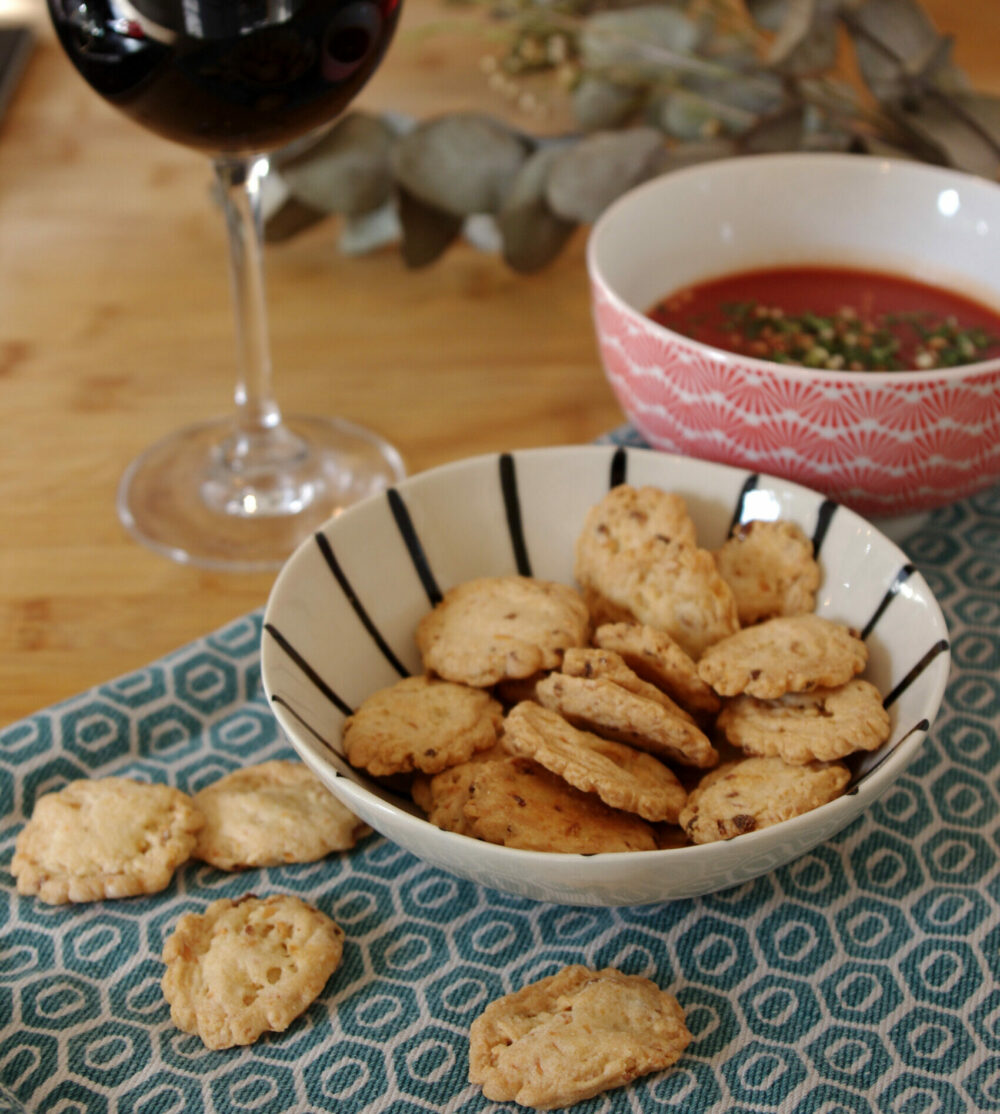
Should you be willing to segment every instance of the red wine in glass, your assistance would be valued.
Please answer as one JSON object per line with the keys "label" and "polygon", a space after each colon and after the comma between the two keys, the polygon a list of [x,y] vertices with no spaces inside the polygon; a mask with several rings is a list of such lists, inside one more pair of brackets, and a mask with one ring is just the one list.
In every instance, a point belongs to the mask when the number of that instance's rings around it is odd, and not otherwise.
{"label": "red wine in glass", "polygon": [[138,539],[176,560],[222,569],[277,568],[300,541],[341,508],[390,485],[404,474],[397,450],[372,433],[339,419],[284,418],[273,396],[263,280],[260,191],[269,153],[332,123],[348,106],[381,62],[399,19],[399,0],[48,0],[51,18],[63,49],[86,82],[112,105],[152,132],[210,155],[220,184],[229,235],[238,353],[235,417],[184,429],[159,441],[128,468],[119,489],[118,506],[123,522]]}

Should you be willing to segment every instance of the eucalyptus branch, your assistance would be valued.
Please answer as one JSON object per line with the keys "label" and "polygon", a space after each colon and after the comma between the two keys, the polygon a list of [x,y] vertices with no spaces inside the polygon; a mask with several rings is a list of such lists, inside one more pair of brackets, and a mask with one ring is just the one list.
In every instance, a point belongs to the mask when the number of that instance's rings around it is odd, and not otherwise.
{"label": "eucalyptus branch", "polygon": [[[833,0],[809,5],[796,0],[771,0],[764,6],[738,0],[520,0],[503,7],[471,0],[463,6],[480,8],[478,22],[447,17],[409,33],[418,43],[443,33],[475,34],[487,45],[495,82],[509,101],[503,120],[481,113],[458,113],[401,126],[398,119],[350,116],[312,149],[273,167],[278,184],[266,231],[271,238],[287,237],[333,213],[344,217],[344,250],[363,251],[398,243],[409,266],[427,265],[462,234],[497,248],[516,271],[538,270],[559,254],[576,224],[590,222],[620,193],[650,176],[705,159],[760,150],[872,150],[951,165],[968,172],[1000,177],[1000,98],[954,92],[963,77],[950,60],[951,39],[936,32],[917,0]],[[562,136],[538,135],[530,117],[558,96],[575,123]],[[854,52],[865,90],[845,85],[830,55],[838,26]],[[512,124],[510,104],[522,113],[522,121]]]}

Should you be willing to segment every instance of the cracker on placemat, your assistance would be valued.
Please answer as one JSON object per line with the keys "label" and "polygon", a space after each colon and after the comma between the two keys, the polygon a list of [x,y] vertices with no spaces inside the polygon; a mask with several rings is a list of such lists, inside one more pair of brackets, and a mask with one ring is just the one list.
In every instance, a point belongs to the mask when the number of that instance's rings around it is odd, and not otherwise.
{"label": "cracker on placemat", "polygon": [[718,754],[708,738],[686,715],[682,718],[656,700],[626,688],[608,677],[587,677],[554,673],[536,685],[536,698],[538,703],[557,712],[576,727],[687,766],[707,768],[717,764]]}
{"label": "cracker on placemat", "polygon": [[654,850],[657,846],[653,828],[637,815],[610,808],[595,794],[578,791],[559,777],[527,758],[511,756],[503,760],[480,764],[473,769],[467,785],[467,797],[463,807],[469,834],[489,842],[527,850],[584,854]]}
{"label": "cracker on placemat", "polygon": [[680,823],[694,843],[700,844],[729,839],[776,824],[809,811],[840,796],[850,779],[848,768],[841,763],[792,765],[776,757],[750,757],[722,764],[705,775],[690,793],[686,804],[680,815]]}
{"label": "cracker on placemat", "polygon": [[868,658],[867,647],[857,634],[846,626],[817,615],[800,615],[772,619],[742,630],[710,647],[699,662],[699,676],[722,696],[733,696],[744,692],[763,699],[772,699],[790,692],[803,692],[819,687],[833,688],[845,683],[864,669]]}
{"label": "cracker on placemat", "polygon": [[343,949],[344,931],[326,915],[295,896],[278,894],[262,898],[250,894],[236,900],[225,898],[213,902],[204,912],[183,914],[164,947],[163,960],[167,967],[161,983],[174,1023],[180,1030],[198,1035],[207,1047],[217,1050],[252,1043],[266,1032],[282,1032],[316,999],[339,964]]}
{"label": "cracker on placemat", "polygon": [[173,787],[116,777],[74,780],[60,790],[40,797],[25,828],[18,835],[10,870],[17,880],[18,893],[38,896],[43,901],[54,904],[97,901],[159,892],[168,885],[176,868],[191,856],[204,818],[188,796]]}
{"label": "cracker on placemat", "polygon": [[491,1003],[470,1027],[469,1081],[481,1085],[485,1098],[499,1102],[513,1101],[538,1110],[566,1107],[675,1064],[691,1040],[678,999],[648,979],[609,968],[594,971],[581,965],[572,965]]}
{"label": "cracker on placemat", "polygon": [[799,526],[789,521],[754,520],[737,525],[715,556],[720,573],[733,590],[741,625],[747,626],[772,617],[811,613],[815,604],[815,594],[820,582],[820,569],[814,558],[812,543]]}
{"label": "cracker on placemat", "polygon": [[505,722],[503,741],[511,751],[531,758],[581,791],[596,794],[610,807],[636,813],[649,821],[676,821],[686,799],[686,791],[672,771],[652,755],[574,727],[556,712],[531,702],[523,702],[510,711]]}
{"label": "cracker on placemat", "polygon": [[205,818],[193,856],[224,870],[316,861],[332,852],[352,848],[360,835],[371,830],[341,803],[303,763],[297,761],[274,760],[231,772],[197,793],[193,800]]}
{"label": "cracker on placemat", "polygon": [[557,668],[567,647],[586,644],[589,637],[589,613],[580,593],[565,584],[519,576],[477,578],[458,585],[448,591],[441,602],[419,622],[415,638],[426,670],[444,679],[486,688],[505,680],[526,678],[537,672]]}
{"label": "cracker on placemat", "polygon": [[370,695],[345,722],[343,732],[345,755],[350,763],[380,777],[417,770],[432,774],[467,760],[477,751],[487,749],[496,743],[503,707],[485,691],[462,684],[421,676],[403,679]]}
{"label": "cracker on placemat", "polygon": [[763,700],[745,695],[732,698],[719,715],[717,723],[729,742],[754,755],[776,755],[791,763],[837,760],[855,752],[873,750],[886,741],[890,733],[890,717],[875,686],[859,677],[836,689],[818,688],[805,693],[790,693],[772,700]]}

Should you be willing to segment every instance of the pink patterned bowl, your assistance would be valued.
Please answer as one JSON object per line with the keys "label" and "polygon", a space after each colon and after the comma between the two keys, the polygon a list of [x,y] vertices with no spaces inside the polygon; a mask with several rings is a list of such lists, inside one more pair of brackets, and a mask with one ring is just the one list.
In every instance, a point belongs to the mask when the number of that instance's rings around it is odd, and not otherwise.
{"label": "pink patterned bowl", "polygon": [[633,189],[604,211],[590,233],[587,256],[598,345],[607,376],[627,417],[655,448],[777,475],[811,487],[867,516],[892,517],[928,510],[979,491],[1000,479],[1000,359],[955,368],[874,373],[806,369],[738,356],[684,337],[649,320],[644,311],[673,290],[729,273],[781,265],[837,265],[894,272],[953,290],[1000,309],[1000,185],[957,172],[909,162],[837,153],[742,156],[675,171]]}

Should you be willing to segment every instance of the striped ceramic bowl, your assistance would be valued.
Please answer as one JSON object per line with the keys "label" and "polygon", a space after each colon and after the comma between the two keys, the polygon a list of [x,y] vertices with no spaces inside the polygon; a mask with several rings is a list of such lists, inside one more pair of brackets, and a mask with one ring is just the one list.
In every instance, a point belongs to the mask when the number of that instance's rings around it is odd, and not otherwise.
{"label": "striped ceramic bowl", "polygon": [[[642,449],[595,445],[531,450],[472,458],[417,475],[336,517],[296,551],[275,582],[265,615],[262,655],[263,686],[277,720],[300,756],[340,800],[377,831],[435,867],[490,887],[545,901],[582,905],[633,905],[698,895],[737,885],[789,862],[838,832],[871,806],[918,753],[942,700],[950,663],[947,629],[939,607],[923,578],[895,545],[857,514],[793,483],[714,464]],[[867,675],[885,696],[893,727],[887,744],[853,762],[851,785],[844,796],[800,817],[723,842],[658,851],[583,856],[508,849],[435,828],[412,804],[350,767],[342,757],[341,731],[344,720],[368,694],[422,668],[413,637],[418,620],[453,585],[477,576],[519,574],[572,583],[573,545],[588,508],[617,483],[654,484],[685,496],[703,547],[718,547],[738,520],[779,518],[797,522],[813,540],[824,575],[816,610],[861,631],[870,653]]]}

